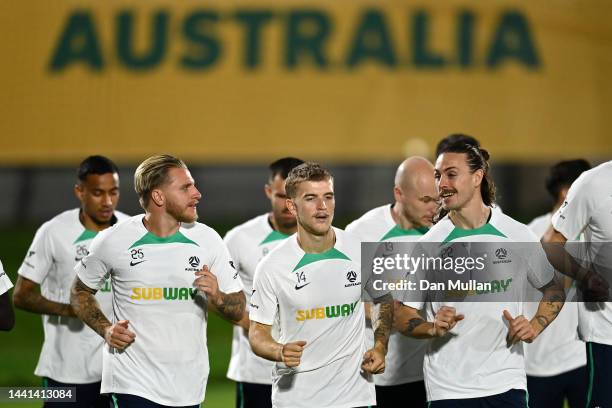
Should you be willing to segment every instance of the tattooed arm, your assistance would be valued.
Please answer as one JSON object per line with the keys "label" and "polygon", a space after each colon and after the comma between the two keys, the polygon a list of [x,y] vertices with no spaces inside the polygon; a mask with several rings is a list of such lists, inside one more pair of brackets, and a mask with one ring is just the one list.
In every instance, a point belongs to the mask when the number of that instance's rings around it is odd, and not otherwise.
{"label": "tattooed arm", "polygon": [[209,270],[207,265],[204,265],[203,269],[195,273],[196,279],[194,283],[196,287],[208,296],[208,301],[222,317],[236,324],[243,322],[245,317],[246,299],[242,290],[238,292],[230,293],[224,293],[219,288],[216,276]]}
{"label": "tattooed arm", "polygon": [[514,317],[505,309],[503,315],[508,322],[508,331],[507,340],[509,346],[519,341],[530,343],[556,318],[564,304],[565,299],[565,295],[562,284],[553,279],[546,285],[540,289],[543,293],[543,297],[539,304],[535,317],[530,322],[522,315]]}
{"label": "tattooed arm", "polygon": [[128,329],[129,321],[122,320],[113,325],[107,318],[101,310],[95,296],[96,291],[86,286],[77,276],[75,279],[71,289],[71,304],[75,314],[104,339],[111,346],[120,350],[125,348],[134,341],[135,337],[134,333]]}
{"label": "tattooed arm", "polygon": [[17,279],[13,295],[13,300],[16,307],[23,310],[39,314],[74,317],[76,316],[70,304],[66,304],[52,301],[42,296],[40,292],[40,285],[33,281],[20,275]]}
{"label": "tattooed arm", "polygon": [[238,291],[240,292],[228,293],[219,292],[219,296],[215,299],[211,299],[211,302],[214,302],[215,307],[221,316],[239,325],[243,322],[245,312],[246,300],[243,291]]}
{"label": "tattooed arm", "polygon": [[543,293],[543,297],[539,304],[535,317],[531,321],[532,325],[536,326],[537,335],[555,320],[564,305],[565,299],[565,294],[562,283],[553,280],[540,289]]}
{"label": "tattooed arm", "polygon": [[379,374],[385,371],[385,357],[387,353],[388,342],[393,322],[393,298],[389,293],[374,300],[374,304],[371,308],[371,319],[375,342],[374,347],[367,351],[363,356],[362,369],[373,374]]}
{"label": "tattooed arm", "polygon": [[464,319],[464,314],[457,314],[455,307],[443,306],[438,309],[434,318],[434,322],[429,322],[423,319],[416,309],[408,306],[402,305],[399,311],[401,320],[405,322],[402,326],[401,333],[407,336],[422,339],[427,339],[435,337],[443,337],[460,321]]}

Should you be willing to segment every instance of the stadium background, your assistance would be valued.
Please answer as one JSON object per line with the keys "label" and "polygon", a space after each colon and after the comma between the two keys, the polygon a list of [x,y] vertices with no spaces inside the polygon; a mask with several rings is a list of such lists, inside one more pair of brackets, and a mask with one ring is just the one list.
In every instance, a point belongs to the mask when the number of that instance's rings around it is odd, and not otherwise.
{"label": "stadium background", "polygon": [[[370,208],[390,201],[394,168],[406,155],[419,154],[431,157],[437,139],[459,131],[478,137],[490,153],[503,211],[524,222],[548,210],[550,205],[543,186],[547,167],[558,160],[583,157],[595,163],[612,158],[612,145],[607,131],[611,123],[612,73],[612,3],[605,0],[554,0],[543,2],[520,0],[424,2],[395,0],[281,1],[114,1],[102,2],[33,0],[0,3],[0,82],[0,258],[12,280],[39,223],[78,203],[71,193],[76,165],[88,154],[105,154],[121,165],[121,198],[119,209],[132,215],[140,212],[132,186],[133,168],[151,153],[168,152],[186,159],[204,196],[200,206],[201,220],[221,232],[268,209],[262,190],[268,162],[287,154],[321,162],[335,173],[337,196],[336,225],[341,227]],[[40,317],[17,311],[17,326],[12,333],[0,333],[0,386],[40,384],[32,374],[43,338]],[[212,371],[205,406],[224,407],[233,405],[233,386],[225,380],[231,335],[229,325],[212,315],[208,329]]]}

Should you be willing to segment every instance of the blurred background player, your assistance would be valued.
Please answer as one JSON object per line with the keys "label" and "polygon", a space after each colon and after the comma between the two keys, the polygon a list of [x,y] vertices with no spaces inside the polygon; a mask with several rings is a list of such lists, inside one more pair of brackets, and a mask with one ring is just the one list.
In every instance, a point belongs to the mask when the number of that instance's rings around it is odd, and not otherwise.
{"label": "blurred background player", "polygon": [[14,326],[15,322],[15,318],[9,293],[9,290],[13,287],[12,283],[7,275],[4,270],[1,261],[0,263],[0,330],[5,331],[11,330]]}
{"label": "blurred background player", "polygon": [[[269,177],[264,189],[265,193],[271,204],[271,212],[256,217],[236,227],[228,232],[224,239],[242,281],[248,306],[253,286],[253,279],[257,263],[272,249],[297,230],[297,222],[295,217],[288,209],[286,203],[285,180],[289,172],[295,167],[303,163],[299,158],[286,157],[269,164]],[[254,354],[248,342],[248,322],[248,312],[243,320],[244,326],[235,326],[233,331],[232,354],[228,370],[227,377],[237,382],[236,387],[236,408],[260,408],[271,407],[272,373],[273,363]]]}
{"label": "blurred background player", "polygon": [[[438,207],[433,165],[426,159],[421,157],[410,157],[400,164],[396,172],[393,191],[395,202],[381,206],[369,211],[346,227],[346,232],[354,235],[362,242],[416,242],[431,226]],[[404,331],[406,327],[397,327],[403,321],[402,316],[406,307],[396,300],[394,315],[394,325],[385,362],[385,372],[375,377],[377,407],[393,407],[406,396],[410,394],[410,405],[424,407],[426,403],[426,394],[423,379],[423,360],[427,343],[416,339],[408,338],[395,330]],[[372,330],[368,327],[368,337],[373,338]]]}
{"label": "blurred background player", "polygon": [[[375,390],[370,376],[360,373],[379,373],[384,371],[387,346],[392,320],[393,305],[390,295],[382,296],[372,292],[372,299],[381,300],[379,318],[372,323],[375,330],[375,346],[366,352],[365,318],[361,295],[360,244],[343,231],[332,227],[335,205],[333,179],[330,173],[315,163],[306,163],[295,168],[290,172],[285,184],[288,206],[298,223],[297,233],[285,240],[257,265],[254,282],[250,313],[251,323],[249,338],[253,351],[259,356],[275,362],[272,392],[272,405],[279,408],[342,407],[368,406],[375,404]],[[278,342],[272,337],[272,327],[278,315],[280,335]]]}
{"label": "blurred background player", "polygon": [[[492,210],[491,205],[495,200],[495,187],[489,175],[488,151],[460,141],[446,146],[437,160],[435,173],[437,188],[445,216],[418,241],[422,244],[433,242],[439,255],[440,243],[467,242],[534,242],[534,254],[506,263],[490,264],[487,271],[492,276],[513,276],[517,282],[516,272],[525,273],[530,283],[544,292],[546,301],[540,302],[536,317],[530,322],[522,315],[520,302],[509,299],[486,303],[476,302],[478,294],[468,295],[462,303],[431,298],[406,303],[412,315],[404,334],[419,338],[433,338],[428,347],[424,363],[425,382],[431,407],[474,407],[491,406],[526,407],[526,381],[520,341],[532,342],[546,326],[554,320],[563,304],[563,291],[553,283],[553,271],[536,237],[522,224],[499,212]],[[425,308],[427,312],[427,321],[423,320],[416,310]],[[447,245],[454,253],[457,248]]]}
{"label": "blurred background player", "polygon": [[[567,399],[571,408],[585,407],[587,392],[586,352],[584,342],[578,338],[578,306],[576,302],[566,302],[558,317],[539,337],[537,341],[525,345],[525,368],[527,375],[529,406],[533,408],[563,408],[564,400]],[[571,184],[585,171],[590,169],[590,164],[585,160],[580,159],[560,162],[551,167],[550,172],[546,180],[546,188],[553,201],[552,211],[535,219],[527,226],[541,239],[551,225],[551,217],[564,202]],[[524,304],[525,315],[529,317],[536,315],[537,302],[531,301]],[[567,279],[566,289],[571,286],[571,280]],[[568,299],[573,296],[568,293]]]}
{"label": "blurred background player", "polygon": [[[14,292],[15,307],[42,315],[44,334],[44,341],[35,373],[43,378],[46,387],[77,387],[77,405],[83,407],[107,405],[110,401],[99,393],[102,374],[102,340],[76,317],[70,305],[70,288],[75,276],[74,267],[87,253],[93,238],[101,231],[128,217],[115,210],[119,199],[119,180],[117,166],[104,156],[90,156],[81,162],[77,171],[78,181],[73,190],[80,203],[80,207],[62,213],[45,223],[39,228],[19,270]],[[110,313],[111,305],[110,287],[106,283],[97,298],[104,310]],[[59,403],[44,403],[55,407]]]}
{"label": "blurred background player", "polygon": [[[583,233],[588,258],[594,272],[607,279],[606,291],[609,287],[612,274],[612,252],[610,245],[612,238],[612,162],[611,160],[581,174],[570,187],[564,202],[553,216],[552,223],[554,230],[549,241],[564,243],[571,240]],[[581,337],[586,343],[587,355],[587,368],[589,379],[587,394],[587,407],[605,407],[612,406],[612,389],[610,380],[612,376],[612,303],[608,301],[579,303],[579,329]],[[588,274],[580,281],[589,281]]]}
{"label": "blurred background player", "polygon": [[[209,372],[208,350],[206,340],[207,300],[229,321],[239,321],[244,314],[245,300],[240,280],[221,237],[210,227],[197,222],[197,205],[201,196],[185,163],[170,155],[154,155],[142,162],[135,172],[134,185],[145,214],[132,217],[96,237],[90,248],[90,253],[77,264],[76,275],[71,292],[71,303],[76,314],[107,342],[103,350],[104,365],[101,393],[112,393],[114,405],[124,407],[197,406],[203,401]],[[113,289],[112,323],[100,308],[94,296],[109,275]]]}

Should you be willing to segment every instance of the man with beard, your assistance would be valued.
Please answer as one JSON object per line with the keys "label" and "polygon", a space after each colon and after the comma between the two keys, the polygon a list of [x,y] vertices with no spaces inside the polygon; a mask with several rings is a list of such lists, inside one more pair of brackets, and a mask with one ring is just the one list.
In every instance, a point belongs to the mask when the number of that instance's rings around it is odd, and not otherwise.
{"label": "man with beard", "polygon": [[[524,225],[491,208],[495,198],[495,189],[489,174],[488,151],[460,141],[446,146],[436,161],[435,178],[445,216],[419,240],[420,249],[445,261],[458,255],[460,251],[484,249],[476,255],[484,264],[485,278],[503,277],[510,296],[503,291],[466,291],[458,297],[444,291],[421,293],[421,298],[405,302],[412,314],[404,334],[419,338],[430,339],[424,363],[424,373],[430,407],[477,407],[490,406],[527,407],[526,392],[526,381],[521,342],[531,342],[556,318],[563,304],[563,288],[555,283],[553,271],[536,236]],[[534,318],[530,322],[522,315],[521,300],[525,278],[533,286],[542,290],[544,294]],[[417,277],[433,276],[441,271],[417,270]],[[530,243],[521,247],[521,251],[513,251],[511,242]],[[452,268],[447,275],[462,276],[460,271]],[[428,316],[426,320],[417,313],[424,308]],[[494,247],[479,245],[489,242],[495,242]]]}
{"label": "man with beard", "polygon": [[[375,330],[375,346],[366,352],[364,307],[361,300],[360,244],[341,230],[332,227],[335,204],[333,179],[330,173],[315,163],[306,163],[292,169],[286,181],[287,206],[297,220],[297,233],[285,240],[257,265],[251,299],[249,340],[253,351],[259,356],[275,362],[272,386],[272,405],[280,408],[321,407],[353,407],[375,404],[375,392],[370,373],[384,372],[386,351],[392,319],[393,306],[391,296],[371,290],[370,296],[380,305],[379,317],[372,323]],[[272,337],[272,324],[278,325],[279,333],[278,341]]]}
{"label": "man with beard", "polygon": [[[371,210],[350,224],[346,228],[347,233],[355,234],[362,242],[415,242],[431,227],[434,216],[438,208],[433,166],[427,159],[420,157],[410,157],[402,162],[396,172],[393,189],[395,202]],[[398,331],[406,330],[401,323],[406,307],[396,300],[394,315],[394,330],[391,334],[384,373],[375,377],[377,407],[392,407],[406,395],[410,395],[412,405],[424,407],[426,403],[426,396],[423,378],[423,360],[427,342],[402,336]],[[372,338],[372,330],[368,327],[368,335]]]}
{"label": "man with beard", "polygon": [[[270,164],[268,181],[264,189],[272,207],[270,212],[256,217],[236,227],[228,232],[224,240],[228,248],[244,286],[244,292],[248,302],[251,296],[252,284],[256,266],[262,258],[285,239],[296,232],[297,224],[295,217],[288,209],[286,203],[285,180],[292,169],[304,161],[291,157],[284,157]],[[247,312],[241,324],[234,327],[232,346],[232,353],[227,376],[236,382],[236,408],[260,408],[271,407],[271,376],[273,365],[270,361],[261,358],[253,353],[248,341],[248,329],[249,321]]]}
{"label": "man with beard", "polygon": [[[108,398],[100,395],[100,383],[102,376],[102,340],[76,317],[70,303],[70,288],[75,276],[74,267],[86,254],[95,236],[101,231],[129,217],[115,210],[119,199],[119,181],[117,167],[111,160],[102,156],[90,156],[81,162],[77,170],[77,183],[73,190],[80,203],[80,207],[63,212],[45,223],[39,228],[19,270],[14,292],[15,307],[43,316],[44,340],[35,374],[43,378],[43,383],[47,388],[66,387],[76,387],[77,402],[80,407],[105,406],[109,404]],[[111,309],[110,285],[103,281],[101,288],[96,297],[105,313],[109,313]],[[57,406],[57,402],[50,405]]]}
{"label": "man with beard", "polygon": [[[76,266],[77,276],[72,287],[71,301],[75,314],[107,341],[103,351],[104,364],[101,393],[111,393],[117,407],[197,406],[203,401],[209,369],[206,339],[207,301],[226,319],[236,322],[243,317],[245,300],[238,274],[233,267],[229,254],[219,235],[208,226],[195,222],[198,217],[196,208],[201,196],[185,163],[170,155],[157,155],[148,158],[135,169],[134,186],[146,214],[133,217],[97,236],[91,246],[89,254]],[[110,321],[101,310],[94,296],[110,274],[114,311]]]}

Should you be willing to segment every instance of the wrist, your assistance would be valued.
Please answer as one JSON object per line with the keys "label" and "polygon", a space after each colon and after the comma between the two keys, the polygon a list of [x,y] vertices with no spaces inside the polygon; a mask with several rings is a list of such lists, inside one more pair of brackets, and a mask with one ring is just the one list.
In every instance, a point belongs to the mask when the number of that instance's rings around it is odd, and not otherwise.
{"label": "wrist", "polygon": [[387,345],[385,345],[382,341],[378,340],[377,340],[374,345],[374,349],[375,349],[381,353],[386,356],[387,352]]}
{"label": "wrist", "polygon": [[284,362],[284,357],[283,353],[285,345],[280,343],[277,343],[278,347],[277,348],[277,356],[276,361],[279,362]]}

